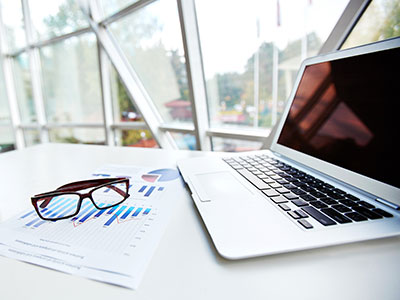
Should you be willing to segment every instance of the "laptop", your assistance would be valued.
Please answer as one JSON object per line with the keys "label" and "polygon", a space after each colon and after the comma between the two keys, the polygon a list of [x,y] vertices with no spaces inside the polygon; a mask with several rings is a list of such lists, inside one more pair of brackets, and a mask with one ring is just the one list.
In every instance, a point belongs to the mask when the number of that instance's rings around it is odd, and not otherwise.
{"label": "laptop", "polygon": [[400,163],[398,146],[394,145],[399,128],[399,105],[400,37],[389,40],[311,58],[303,62],[286,107],[277,126],[268,150],[232,154],[227,152],[221,156],[209,156],[180,160],[177,164],[185,182],[191,191],[193,200],[219,254],[224,257],[232,260],[301,250],[400,235]]}

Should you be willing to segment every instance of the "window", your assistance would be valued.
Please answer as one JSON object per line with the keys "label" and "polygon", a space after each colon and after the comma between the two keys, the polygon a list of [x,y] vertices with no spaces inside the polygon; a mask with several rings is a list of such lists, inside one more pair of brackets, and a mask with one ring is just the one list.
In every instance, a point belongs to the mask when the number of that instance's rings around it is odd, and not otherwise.
{"label": "window", "polygon": [[186,69],[176,1],[172,0],[164,0],[154,2],[111,24],[109,29],[122,49],[132,67],[139,77],[157,112],[165,123],[192,123],[192,114],[187,83]]}
{"label": "window", "polygon": [[5,34],[5,45],[7,52],[11,52],[20,49],[26,45],[26,37],[24,27],[22,9],[21,1],[14,1],[0,0],[0,9],[2,22],[4,26],[3,31]]}
{"label": "window", "polygon": [[11,119],[6,91],[5,82],[4,76],[2,70],[2,59],[0,56],[0,153],[5,151],[14,149],[14,145],[15,143],[12,129],[11,124]]}
{"label": "window", "polygon": [[236,127],[270,129],[276,122],[291,91],[297,71],[302,60],[310,56],[316,55],[335,24],[348,1],[344,0],[334,2],[325,0],[315,1],[236,1],[222,0],[218,1],[203,0],[196,1],[207,91],[211,127]]}
{"label": "window", "polygon": [[27,53],[23,52],[15,57],[13,60],[14,64],[14,76],[15,88],[20,114],[21,122],[28,124],[37,122],[36,110],[33,98],[32,82],[29,63],[30,63],[29,58]]}
{"label": "window", "polygon": [[[244,151],[260,149],[269,133],[280,117],[295,80],[302,59],[318,54],[327,39],[337,45],[347,37],[329,35],[350,0],[272,0],[237,0],[96,0],[88,1],[60,0],[48,1],[44,6],[33,0],[0,1],[0,152],[48,141],[73,143],[102,144],[135,147],[160,147],[189,150]],[[357,21],[354,27],[347,21],[346,28],[353,28],[344,44],[344,48],[400,35],[399,14],[399,2],[392,0],[373,0],[363,14],[352,19]],[[328,42],[323,49],[330,47]]]}
{"label": "window", "polygon": [[394,37],[400,36],[400,2],[396,0],[373,0],[359,20],[342,46],[341,49],[349,48],[361,45]]}
{"label": "window", "polygon": [[49,123],[92,123],[103,124],[103,117],[99,70],[98,65],[97,48],[95,36],[91,33],[86,33],[51,44],[40,49],[41,66],[43,79],[43,95],[45,104],[47,119]]}
{"label": "window", "polygon": [[69,33],[88,26],[87,18],[84,15],[79,6],[79,1],[73,0],[57,0],[47,1],[45,5],[38,5],[37,1],[29,0],[30,15],[32,22],[34,40],[43,40]]}

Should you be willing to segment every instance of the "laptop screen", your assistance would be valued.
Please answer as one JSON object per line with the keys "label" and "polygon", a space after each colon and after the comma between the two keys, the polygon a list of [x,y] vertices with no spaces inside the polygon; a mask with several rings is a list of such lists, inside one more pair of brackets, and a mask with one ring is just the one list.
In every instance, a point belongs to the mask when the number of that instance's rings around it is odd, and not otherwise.
{"label": "laptop screen", "polygon": [[400,176],[396,176],[392,170],[399,170],[399,152],[394,144],[399,135],[400,113],[396,108],[400,99],[400,83],[399,79],[400,61],[400,48],[388,50],[334,60],[307,66],[304,71],[288,115],[277,142],[282,145],[336,165],[399,188],[400,184]]}

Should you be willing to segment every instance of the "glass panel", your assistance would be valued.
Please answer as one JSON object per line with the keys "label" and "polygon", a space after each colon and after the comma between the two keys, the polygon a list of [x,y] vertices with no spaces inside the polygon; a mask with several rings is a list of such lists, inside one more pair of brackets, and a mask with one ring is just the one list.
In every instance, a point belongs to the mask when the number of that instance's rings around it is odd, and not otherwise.
{"label": "glass panel", "polygon": [[24,29],[24,25],[21,1],[0,0],[0,7],[2,20],[4,25],[5,33],[5,40],[9,51],[13,51],[18,49],[24,47],[26,43],[26,39]]}
{"label": "glass panel", "polygon": [[110,29],[136,72],[159,112],[165,122],[170,123],[192,123],[192,118],[191,105],[189,99],[186,70],[182,40],[176,1],[172,0],[162,0],[150,4],[126,17],[111,24]]}
{"label": "glass panel", "polygon": [[170,132],[170,133],[174,139],[177,145],[180,150],[196,150],[196,141],[195,136],[191,134],[187,134],[172,132]]}
{"label": "glass panel", "polygon": [[73,0],[57,0],[47,1],[45,5],[39,5],[38,1],[29,0],[29,5],[32,23],[33,23],[33,32],[35,40],[46,39],[56,36],[66,34],[88,26],[87,20],[79,6],[79,1]]}
{"label": "glass panel", "polygon": [[4,152],[16,149],[15,148],[15,142],[13,133],[11,125],[10,127],[4,126],[0,126],[0,153],[3,152]]}
{"label": "glass panel", "polygon": [[35,145],[40,143],[40,134],[39,130],[33,129],[25,129],[23,130],[24,134],[25,146],[30,146]]}
{"label": "glass panel", "polygon": [[216,137],[212,137],[212,145],[213,151],[234,152],[240,152],[249,151],[260,150],[262,146],[262,142],[233,139],[224,138]]}
{"label": "glass panel", "polygon": [[349,48],[394,37],[400,36],[400,2],[397,0],[373,0],[370,4],[347,38],[341,49]]}
{"label": "glass panel", "polygon": [[101,8],[104,15],[107,16],[111,15],[133,3],[138,2],[138,0],[101,0],[100,3],[100,8]]}
{"label": "glass panel", "polygon": [[[270,128],[275,124],[291,91],[295,77],[301,62],[305,58],[316,54],[330,33],[349,0],[330,1],[326,0],[302,1],[283,0],[279,1],[271,1],[253,0],[249,1],[209,0],[196,1],[196,2],[209,108],[211,127],[232,127],[253,128],[257,127]],[[224,16],[222,23],[220,15]]]}
{"label": "glass panel", "polygon": [[54,128],[49,130],[49,136],[50,142],[68,143],[83,144],[92,144],[105,145],[105,133],[104,129],[92,128]]}
{"label": "glass panel", "polygon": [[96,123],[103,122],[103,118],[101,94],[100,79],[98,64],[96,41],[95,36],[91,33],[70,38],[54,44],[41,48],[40,53],[43,77],[43,93],[47,117],[49,122],[66,123]]}
{"label": "glass panel", "polygon": [[116,130],[116,134],[117,144],[119,146],[141,147],[150,148],[159,148],[159,147],[156,141],[153,137],[150,131],[148,130],[142,129],[144,130]]}
{"label": "glass panel", "polygon": [[2,57],[0,57],[0,124],[5,123],[10,123],[10,113],[9,108],[8,99],[6,91],[5,80],[3,72]]}
{"label": "glass panel", "polygon": [[139,121],[143,122],[143,118],[133,104],[133,103],[120,77],[110,62],[110,75],[111,95],[112,99],[113,107],[114,118],[116,122],[135,122]]}
{"label": "glass panel", "polygon": [[16,92],[17,99],[20,113],[21,121],[24,123],[32,123],[37,121],[35,107],[33,99],[32,86],[30,71],[29,66],[29,61],[28,56],[25,52],[15,57],[14,62],[14,77]]}

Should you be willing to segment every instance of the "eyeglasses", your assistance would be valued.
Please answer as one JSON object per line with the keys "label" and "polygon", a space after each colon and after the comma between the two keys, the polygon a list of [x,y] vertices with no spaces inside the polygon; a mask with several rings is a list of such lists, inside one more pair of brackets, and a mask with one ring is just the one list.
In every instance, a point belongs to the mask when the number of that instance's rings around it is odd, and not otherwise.
{"label": "eyeglasses", "polygon": [[[70,218],[78,214],[82,204],[83,199],[89,198],[95,207],[100,210],[107,209],[118,205],[127,199],[130,195],[128,194],[129,186],[129,178],[103,178],[99,179],[80,181],[67,184],[60,187],[55,191],[39,194],[31,197],[32,204],[41,219],[53,221]],[[77,191],[83,191],[92,188],[92,189],[84,193]]]}

